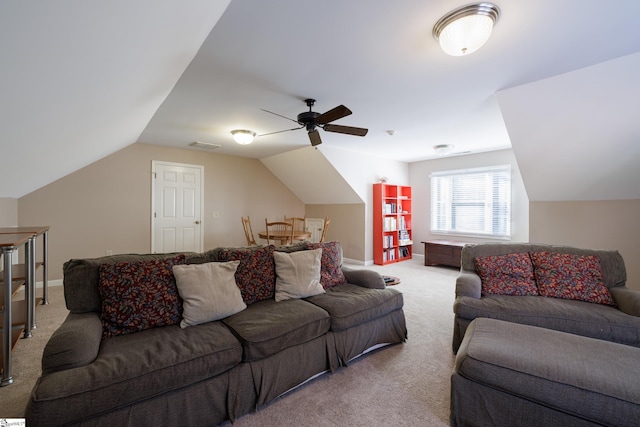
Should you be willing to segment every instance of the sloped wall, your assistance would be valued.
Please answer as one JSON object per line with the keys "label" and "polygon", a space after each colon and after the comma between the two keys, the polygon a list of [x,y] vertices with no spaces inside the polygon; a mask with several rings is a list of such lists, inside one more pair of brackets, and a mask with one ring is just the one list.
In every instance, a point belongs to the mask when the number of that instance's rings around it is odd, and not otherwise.
{"label": "sloped wall", "polygon": [[[72,258],[87,258],[105,256],[107,248],[116,253],[148,253],[151,249],[151,160],[158,160],[204,166],[204,250],[220,246],[232,246],[247,245],[240,218],[249,215],[255,223],[254,234],[264,228],[264,218],[281,218],[285,215],[304,216],[304,204],[267,169],[258,160],[213,154],[202,151],[172,148],[143,144],[134,144],[19,199],[19,220],[21,225],[49,225],[49,251],[51,262],[48,276],[53,280],[62,278],[62,264]],[[213,211],[219,212],[219,217],[213,218]]]}

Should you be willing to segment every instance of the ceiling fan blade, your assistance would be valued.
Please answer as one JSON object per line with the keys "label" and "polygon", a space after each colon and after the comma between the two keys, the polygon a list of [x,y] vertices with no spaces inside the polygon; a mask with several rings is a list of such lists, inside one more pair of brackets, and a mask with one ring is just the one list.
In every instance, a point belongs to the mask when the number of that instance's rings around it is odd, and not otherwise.
{"label": "ceiling fan blade", "polygon": [[259,137],[271,135],[285,132],[302,129],[304,126],[304,125],[299,127],[288,129],[278,131],[267,133],[256,135]]}
{"label": "ceiling fan blade", "polygon": [[318,124],[326,124],[351,114],[353,112],[344,105],[340,105],[318,116],[316,120]]}
{"label": "ceiling fan blade", "polygon": [[299,123],[298,121],[282,115],[268,110],[262,109],[261,109],[262,111],[278,116],[288,120],[290,120],[294,122]]}
{"label": "ceiling fan blade", "polygon": [[331,124],[326,124],[323,128],[325,131],[334,132],[352,135],[359,136],[364,136],[368,133],[368,129],[355,127],[346,126]]}
{"label": "ceiling fan blade", "polygon": [[309,138],[312,146],[316,146],[322,143],[322,141],[319,133],[317,129],[308,132]]}

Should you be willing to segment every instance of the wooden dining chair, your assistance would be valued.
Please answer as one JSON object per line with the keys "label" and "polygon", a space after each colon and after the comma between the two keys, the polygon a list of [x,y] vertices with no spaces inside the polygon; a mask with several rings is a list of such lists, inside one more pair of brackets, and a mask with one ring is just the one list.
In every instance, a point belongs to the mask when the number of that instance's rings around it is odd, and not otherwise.
{"label": "wooden dining chair", "polygon": [[323,227],[321,236],[320,241],[321,243],[325,241],[326,236],[328,228],[330,221],[328,217],[325,217]]}
{"label": "wooden dining chair", "polygon": [[241,217],[244,230],[248,246],[253,246],[257,245],[257,244],[254,237],[249,216],[245,217]]}
{"label": "wooden dining chair", "polygon": [[280,221],[270,222],[265,218],[266,233],[267,239],[267,244],[271,244],[271,241],[278,241],[279,239],[281,245],[290,244],[293,242],[293,224],[288,221]]}
{"label": "wooden dining chair", "polygon": [[[293,228],[294,234],[294,236],[296,232],[305,232],[305,226],[306,222],[304,217],[287,217],[285,214],[284,219],[284,220],[293,224]],[[308,240],[306,239],[295,239],[298,240]]]}

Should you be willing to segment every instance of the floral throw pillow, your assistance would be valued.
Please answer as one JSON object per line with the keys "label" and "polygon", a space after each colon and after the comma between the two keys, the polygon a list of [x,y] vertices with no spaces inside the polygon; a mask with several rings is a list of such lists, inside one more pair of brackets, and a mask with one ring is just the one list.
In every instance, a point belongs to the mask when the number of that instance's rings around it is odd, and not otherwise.
{"label": "floral throw pillow", "polygon": [[320,282],[325,290],[334,286],[345,284],[348,283],[341,268],[342,256],[340,242],[313,243],[309,242],[307,244],[307,249],[322,249],[321,264],[321,273]]}
{"label": "floral throw pillow", "polygon": [[185,264],[185,254],[170,258],[143,261],[100,264],[99,272],[100,278],[98,287],[102,303],[101,319],[103,327],[103,339],[161,326],[180,323],[182,312],[182,301],[179,295],[172,269],[173,265]]}
{"label": "floral throw pillow", "polygon": [[240,289],[243,300],[247,305],[264,300],[274,298],[275,288],[275,264],[273,256],[274,248],[273,244],[258,249],[244,248],[227,248],[221,249],[217,256],[219,261],[223,262],[232,261],[240,261],[235,274],[236,283]]}
{"label": "floral throw pillow", "polygon": [[596,256],[581,256],[551,252],[536,252],[531,254],[536,279],[540,294],[547,297],[551,297],[578,300],[609,305],[616,305],[604,282],[600,262]]}
{"label": "floral throw pillow", "polygon": [[530,295],[538,295],[538,290],[535,283],[533,267],[530,257],[528,253],[515,253],[511,254],[480,257],[475,258],[476,269],[482,281],[482,295],[494,294],[505,295],[517,295],[521,296]]}

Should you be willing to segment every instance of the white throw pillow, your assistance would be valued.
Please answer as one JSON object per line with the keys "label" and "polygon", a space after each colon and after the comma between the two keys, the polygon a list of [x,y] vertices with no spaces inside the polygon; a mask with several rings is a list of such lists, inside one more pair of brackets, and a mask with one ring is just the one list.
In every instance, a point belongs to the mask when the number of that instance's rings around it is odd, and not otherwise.
{"label": "white throw pillow", "polygon": [[183,300],[183,318],[180,324],[181,328],[192,326],[224,318],[241,311],[247,307],[242,298],[240,290],[236,284],[235,273],[240,261],[231,261],[227,262],[213,262],[201,264],[179,265],[172,266],[179,294]]}
{"label": "white throw pillow", "polygon": [[276,271],[275,300],[280,301],[297,298],[303,298],[320,294],[325,292],[320,282],[320,276],[322,249],[309,250],[287,253],[275,251],[274,256]]}

